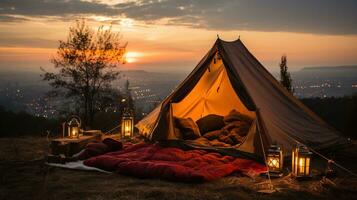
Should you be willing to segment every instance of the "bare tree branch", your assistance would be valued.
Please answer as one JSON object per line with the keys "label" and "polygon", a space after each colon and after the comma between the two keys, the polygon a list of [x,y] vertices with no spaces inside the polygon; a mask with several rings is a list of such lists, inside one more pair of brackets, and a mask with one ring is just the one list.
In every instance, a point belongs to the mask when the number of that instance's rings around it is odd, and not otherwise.
{"label": "bare tree branch", "polygon": [[51,59],[51,61],[57,71],[56,73],[44,71],[43,80],[48,82],[52,89],[48,94],[49,96],[71,98],[77,102],[76,110],[80,110],[81,114],[84,118],[86,125],[92,125],[94,116],[97,111],[102,110],[113,103],[120,92],[112,90],[112,82],[119,77],[118,67],[122,62],[127,43],[123,44],[121,35],[112,31],[112,27],[106,29],[102,26],[95,31],[90,28],[83,20],[78,20],[75,25],[69,28],[69,33],[67,39],[59,42],[56,56]]}

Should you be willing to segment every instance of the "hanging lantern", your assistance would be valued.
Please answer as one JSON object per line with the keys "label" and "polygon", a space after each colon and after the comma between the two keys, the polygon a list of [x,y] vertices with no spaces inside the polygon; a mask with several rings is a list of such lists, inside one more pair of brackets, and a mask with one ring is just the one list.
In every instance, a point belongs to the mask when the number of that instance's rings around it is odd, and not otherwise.
{"label": "hanging lantern", "polygon": [[133,136],[134,124],[134,119],[133,114],[130,109],[126,108],[125,108],[122,115],[121,126],[121,137],[124,138],[129,138]]}
{"label": "hanging lantern", "polygon": [[282,149],[277,145],[271,145],[269,149],[268,150],[267,159],[267,163],[269,170],[269,172],[277,173],[281,173],[283,168],[283,156]]}
{"label": "hanging lantern", "polygon": [[73,117],[68,123],[68,137],[71,138],[79,138],[80,127],[81,123],[80,124],[80,119],[76,117]]}
{"label": "hanging lantern", "polygon": [[298,145],[297,147],[293,149],[292,154],[292,174],[296,177],[311,177],[311,160],[312,154],[306,146],[302,145]]}

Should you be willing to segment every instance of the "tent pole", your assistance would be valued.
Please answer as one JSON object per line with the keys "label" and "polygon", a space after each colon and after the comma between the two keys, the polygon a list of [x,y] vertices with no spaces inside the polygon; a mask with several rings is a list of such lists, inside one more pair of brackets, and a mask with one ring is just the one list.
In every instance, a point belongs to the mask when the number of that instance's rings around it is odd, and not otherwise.
{"label": "tent pole", "polygon": [[[263,155],[264,157],[264,161],[267,168],[267,172],[269,183],[271,187],[270,189],[274,189],[272,188],[274,187],[271,180],[270,173],[268,167],[265,151],[262,137],[261,135],[260,124],[259,116],[257,116],[257,122],[258,122],[257,124],[259,135],[260,140],[262,148]],[[257,110],[259,113],[259,108]]]}

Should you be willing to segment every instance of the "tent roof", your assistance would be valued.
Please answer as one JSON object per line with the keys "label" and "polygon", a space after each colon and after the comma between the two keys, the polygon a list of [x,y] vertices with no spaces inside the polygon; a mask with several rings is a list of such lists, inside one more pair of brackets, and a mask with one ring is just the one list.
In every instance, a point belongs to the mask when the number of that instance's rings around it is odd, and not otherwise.
{"label": "tent roof", "polygon": [[258,130],[263,133],[264,147],[274,142],[281,144],[284,148],[290,152],[291,148],[298,142],[319,149],[331,146],[336,144],[343,143],[345,139],[334,129],[327,124],[319,117],[310,110],[284,88],[280,84],[247,49],[240,39],[229,43],[218,38],[214,45],[184,81],[178,86],[176,90],[165,99],[160,106],[154,113],[150,114],[142,121],[137,124],[138,130],[144,130],[146,126],[149,127],[146,132],[152,140],[165,140],[172,131],[172,111],[171,104],[180,102],[191,92],[209,66],[217,51],[221,57],[230,82],[237,95],[247,109],[258,113]]}

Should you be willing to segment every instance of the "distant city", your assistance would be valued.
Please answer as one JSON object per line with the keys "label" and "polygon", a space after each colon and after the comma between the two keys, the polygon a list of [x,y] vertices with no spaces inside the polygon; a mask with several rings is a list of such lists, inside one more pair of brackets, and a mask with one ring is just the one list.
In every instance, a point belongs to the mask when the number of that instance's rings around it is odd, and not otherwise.
{"label": "distant city", "polygon": [[[58,113],[56,106],[60,104],[60,100],[50,99],[45,94],[50,89],[46,82],[41,81],[40,73],[28,72],[14,72],[0,71],[0,105],[6,109],[18,112],[23,111],[30,113],[34,115],[49,118],[55,117]],[[310,98],[317,97],[322,98],[333,97],[338,97],[357,93],[357,66],[341,66],[337,67],[307,67],[295,72],[291,72],[295,92],[294,95],[299,98]],[[141,112],[140,114],[145,115],[162,101],[166,96],[170,94],[187,75],[184,73],[163,73],[151,72],[140,70],[134,70],[130,71],[122,71],[120,79],[114,83],[114,88],[123,89],[126,80],[130,80],[130,86],[135,104],[136,108]],[[272,73],[275,78],[279,79],[279,73]]]}

